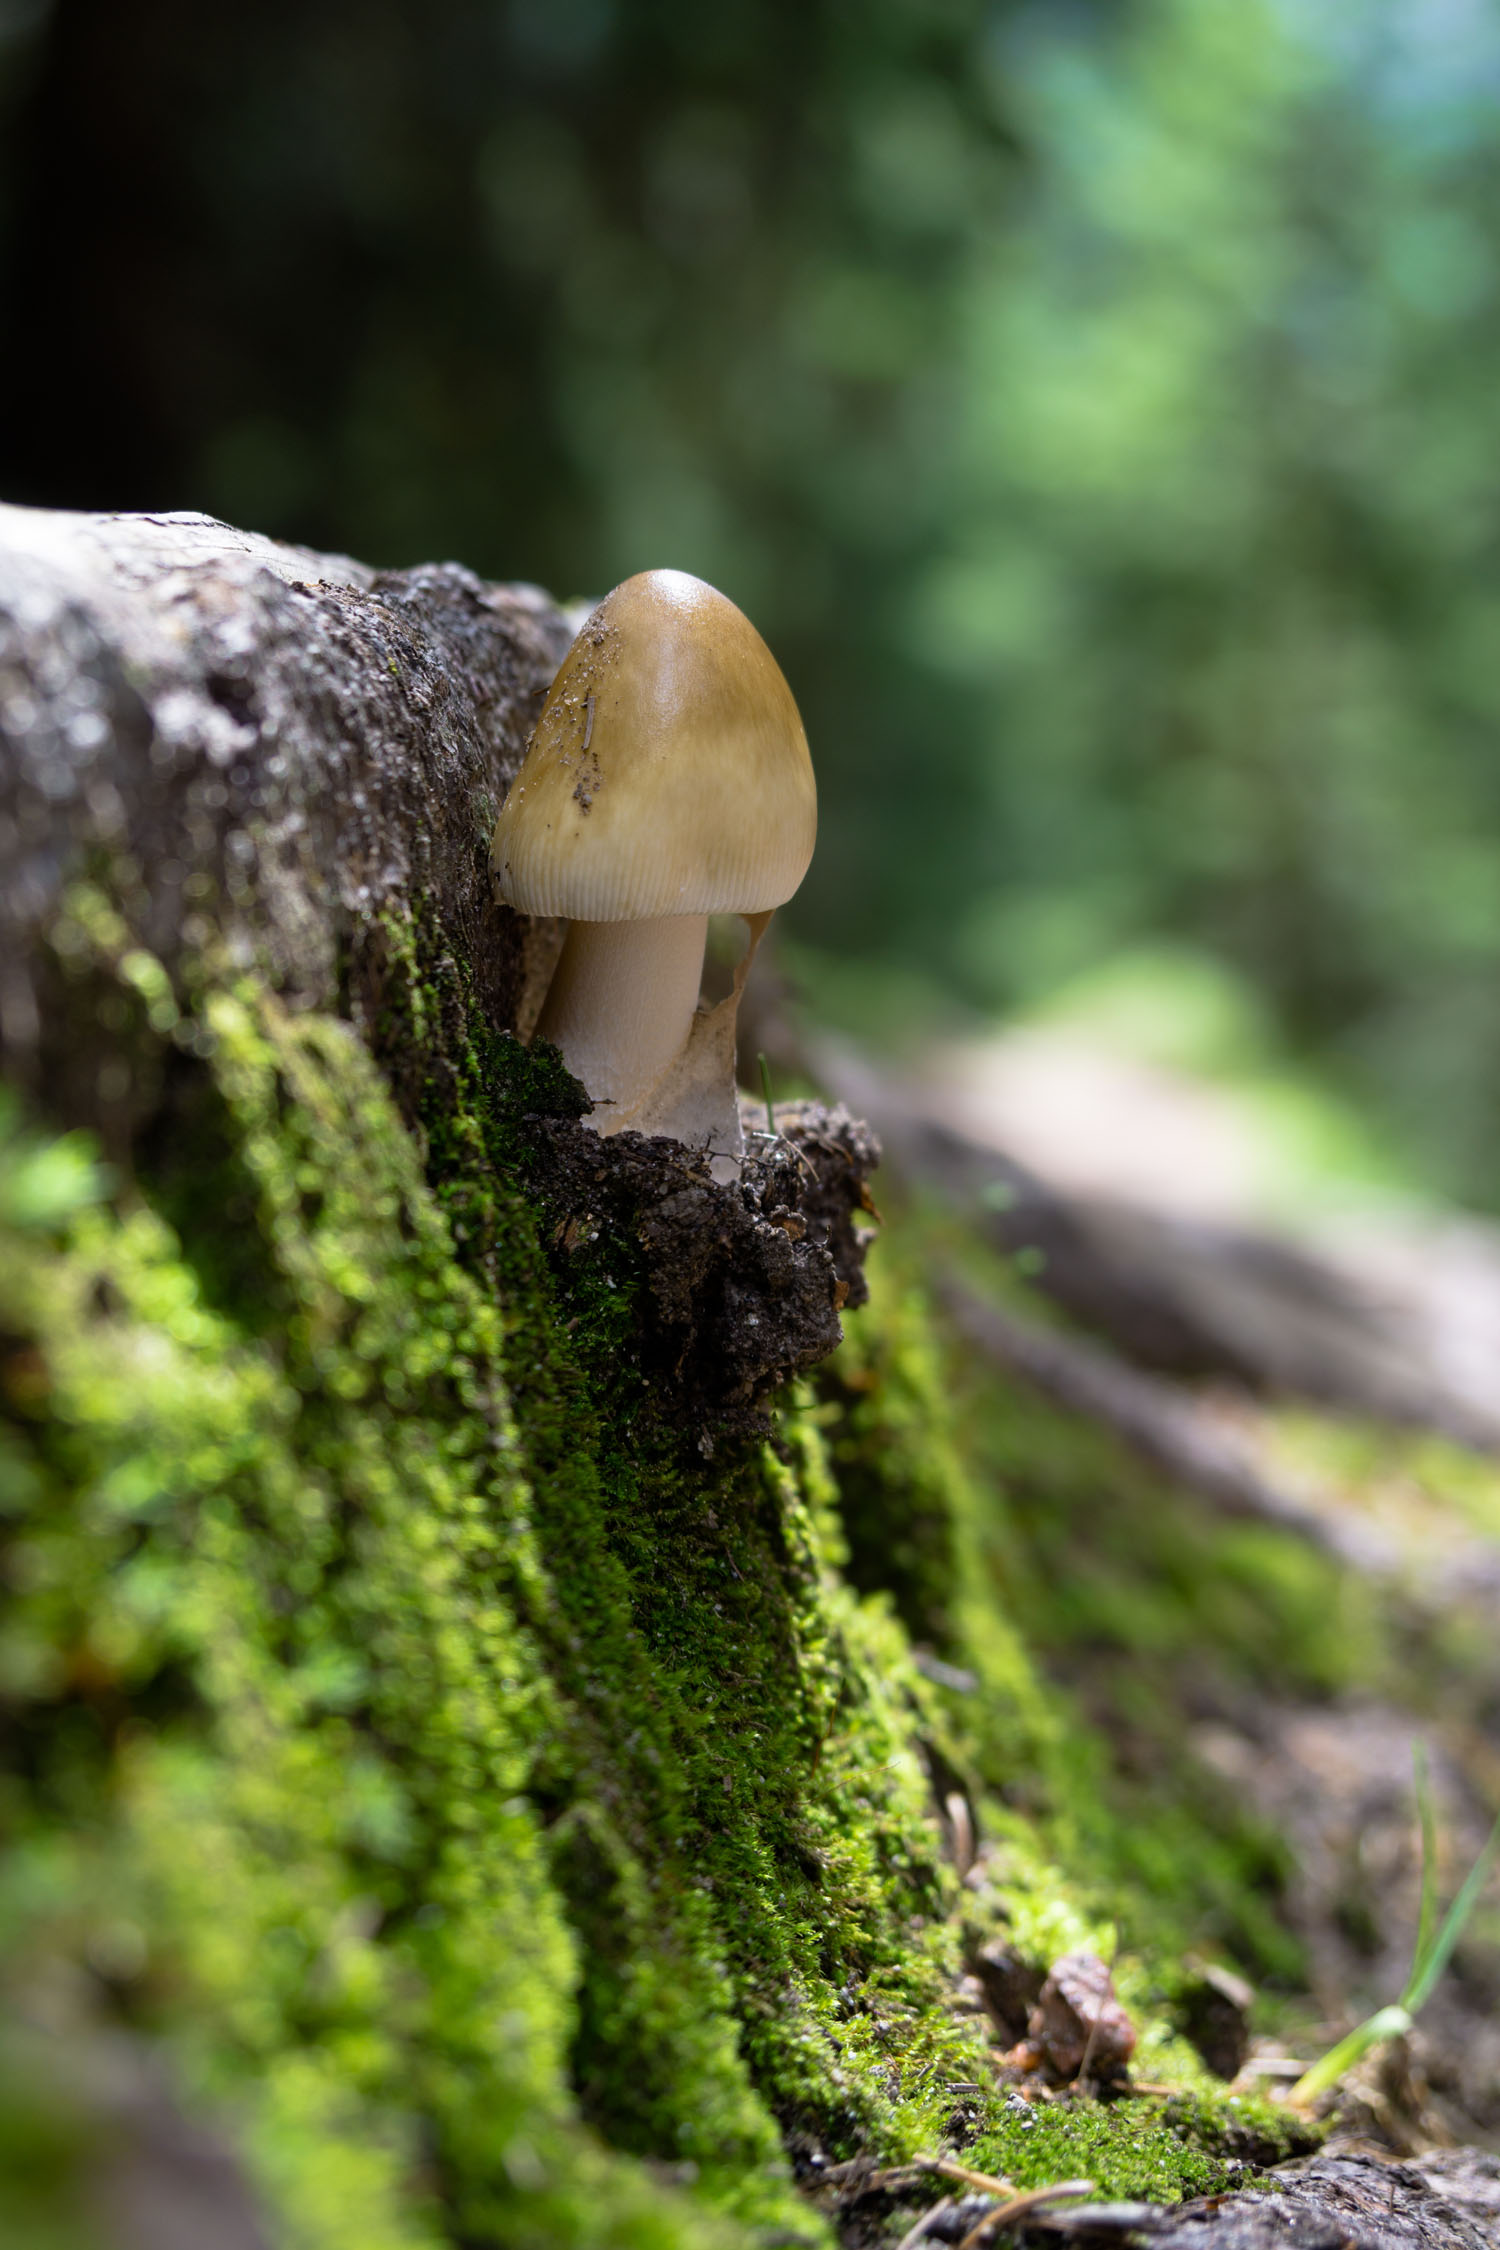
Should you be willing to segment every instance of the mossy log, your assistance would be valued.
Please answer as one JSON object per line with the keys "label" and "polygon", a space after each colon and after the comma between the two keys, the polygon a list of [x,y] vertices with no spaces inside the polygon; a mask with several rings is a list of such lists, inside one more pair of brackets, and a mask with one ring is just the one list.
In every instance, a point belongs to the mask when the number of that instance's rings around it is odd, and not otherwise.
{"label": "mossy log", "polygon": [[[1298,2140],[1262,2102],[1233,2106],[1173,2025],[1171,1964],[1121,1956],[1115,1973],[1172,2103],[1017,2102],[995,2077],[996,2032],[962,1997],[963,1966],[1002,1930],[1033,1955],[1103,1943],[1118,1902],[1072,1887],[1052,1855],[1094,1782],[1030,1664],[983,1553],[920,1304],[891,1277],[826,1384],[787,1383],[836,1341],[839,1308],[857,1295],[870,1138],[846,1117],[804,1114],[727,1190],[675,1144],[596,1139],[557,1060],[519,1043],[550,940],[491,901],[485,839],[569,625],[539,593],[485,586],[454,565],[383,575],[185,518],[69,518],[0,511],[0,1036],[13,1085],[0,1152],[0,2021],[0,2198],[37,2250],[158,2250],[168,2240],[312,2250],[895,2242],[928,2200],[915,2160],[949,2145],[1023,2186],[1086,2173],[1106,2197],[1217,2195]],[[897,1614],[870,1557],[904,1555]]]}

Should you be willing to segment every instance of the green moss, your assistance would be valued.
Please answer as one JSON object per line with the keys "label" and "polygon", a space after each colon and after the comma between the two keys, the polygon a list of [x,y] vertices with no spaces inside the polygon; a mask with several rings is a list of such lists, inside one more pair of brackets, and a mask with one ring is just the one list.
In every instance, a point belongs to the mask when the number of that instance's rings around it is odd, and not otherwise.
{"label": "green moss", "polygon": [[[1099,1807],[1111,1778],[1101,1742],[1040,1686],[1014,1620],[1039,1606],[1032,1577],[1044,1542],[966,1465],[921,1296],[892,1264],[818,1392],[785,1401],[774,1443],[724,1438],[708,1461],[653,1413],[631,1351],[641,1254],[628,1240],[558,1245],[532,1165],[528,1115],[577,1114],[577,1090],[547,1053],[488,1035],[470,1005],[461,965],[418,928],[385,932],[387,1013],[373,1037],[389,1080],[344,1024],[286,1012],[262,986],[203,963],[195,986],[173,997],[96,899],[76,902],[64,950],[81,982],[114,979],[133,1009],[122,1038],[145,1043],[156,1122],[137,1146],[135,1183],[105,1202],[108,1183],[76,1143],[42,1147],[11,1129],[0,1183],[0,1683],[12,1746],[1,1778],[0,1977],[17,2020],[50,2023],[66,1987],[67,2042],[123,2026],[160,2044],[193,2114],[225,2119],[276,2217],[281,2240],[307,2250],[502,2239],[519,2245],[726,2243],[748,2227],[813,2244],[825,2223],[795,2196],[787,2150],[910,2156],[951,2130],[960,2090],[989,2084],[982,2039],[951,2007],[966,1916],[989,1912],[1039,1951],[1127,1935],[1120,1979],[1144,2020],[1166,1988],[1143,1965],[1170,1917]],[[995,1849],[986,1894],[963,1894],[946,1859],[934,1796],[964,1786]],[[1128,2177],[1115,2113],[1058,2109],[1062,2168]],[[1152,2193],[1230,2177],[1201,2129],[1150,2131]],[[1147,2032],[1154,2069],[1202,2081],[1163,2019]],[[962,2096],[981,2130],[1004,2137],[1009,2113],[994,2092]],[[921,1641],[974,1686],[933,1684],[911,1653]]]}
{"label": "green moss", "polygon": [[1280,2160],[1316,2145],[1317,2135],[1257,2100],[1175,2097],[1166,2103],[1140,2098],[1091,2103],[1028,2104],[1013,2098],[1000,2121],[977,2142],[969,2158],[978,2168],[1007,2176],[1023,2189],[1065,2178],[1092,2180],[1103,2199],[1171,2202],[1185,2195],[1221,2192],[1229,2173]]}
{"label": "green moss", "polygon": [[1173,2201],[1185,2194],[1210,2193],[1224,2183],[1224,2165],[1163,2126],[1147,2104],[1033,2105],[1021,2103],[976,2145],[972,2158],[981,2169],[1001,2173],[1022,2189],[1062,2179],[1089,2179],[1104,2199]]}
{"label": "green moss", "polygon": [[[1109,1441],[943,1348],[899,1243],[886,1243],[872,1281],[873,1303],[822,1378],[842,1490],[854,1496],[848,1519],[856,1576],[871,1588],[890,1586],[916,1636],[973,1676],[973,1685],[937,1688],[950,1761],[989,1786],[980,1826],[998,1842],[996,1904],[1024,1925],[1040,1895],[1043,1919],[1057,1921],[1058,1865],[1072,1870],[1071,1907],[1037,1950],[1077,1943],[1103,1926],[1167,1962],[1191,1948],[1231,1953],[1256,1974],[1294,1980],[1299,1958],[1273,1904],[1286,1867],[1282,1849],[1184,1749],[1178,1660],[1265,1663],[1267,1642],[1317,1641],[1332,1608],[1353,1606],[1341,1579],[1295,1543],[1242,1526],[1218,1527],[1139,1470]],[[1072,1692],[1043,1691],[1032,1665],[1037,1654],[1074,1680]],[[1171,1999],[1171,1971],[1151,1987],[1154,2005]],[[1026,1619],[1024,1645],[1011,1620]]]}
{"label": "green moss", "polygon": [[[580,1968],[532,1783],[581,1805],[624,1790],[633,1763],[615,1740],[605,1762],[584,1713],[564,1710],[546,1660],[569,1629],[543,1554],[502,1373],[503,1321],[463,1274],[389,1105],[351,1033],[221,993],[204,1010],[214,1078],[256,1195],[256,1238],[286,1315],[269,1337],[262,1303],[244,1330],[210,1307],[181,1246],[151,1211],[81,1213],[63,1250],[31,1238],[24,1266],[8,1259],[6,1323],[42,1391],[13,1439],[6,1631],[0,1665],[38,1775],[10,1788],[6,1948],[23,1981],[119,1924],[143,1957],[127,1991],[131,2021],[171,2038],[188,2095],[241,2111],[243,2139],[297,2241],[419,2242],[493,2226],[536,2242],[685,2239],[669,2193],[582,2143],[569,2072]],[[764,2217],[788,2210],[777,2137],[737,2055],[734,2025],[688,1894],[648,1922],[661,1959],[640,1952],[629,2044],[654,2046],[679,2098],[653,2149],[699,2159],[710,2199]]]}

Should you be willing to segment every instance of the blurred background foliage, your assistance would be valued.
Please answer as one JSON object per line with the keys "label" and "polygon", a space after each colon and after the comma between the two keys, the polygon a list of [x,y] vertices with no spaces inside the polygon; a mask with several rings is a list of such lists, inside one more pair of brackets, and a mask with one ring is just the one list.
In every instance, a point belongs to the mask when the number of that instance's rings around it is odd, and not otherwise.
{"label": "blurred background foliage", "polygon": [[1500,315],[1500,11],[1488,0],[267,0],[219,9],[173,0],[0,0],[0,490],[49,505],[205,508],[243,524],[394,565],[446,555],[576,596],[666,562],[723,585],[771,639],[804,706],[824,794],[819,858],[790,919],[807,952],[893,1019],[915,1007],[1007,1012],[1129,958],[1197,960],[1246,993],[1279,1052],[1348,1093],[1437,1185],[1500,1205]]}

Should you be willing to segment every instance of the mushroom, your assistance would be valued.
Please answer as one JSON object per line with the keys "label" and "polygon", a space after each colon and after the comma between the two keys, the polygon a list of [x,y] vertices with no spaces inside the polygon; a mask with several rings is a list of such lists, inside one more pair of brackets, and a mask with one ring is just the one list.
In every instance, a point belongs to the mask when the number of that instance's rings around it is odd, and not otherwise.
{"label": "mushroom", "polygon": [[[773,910],[794,893],[810,861],[816,830],[816,789],[805,736],[789,686],[759,634],[727,596],[684,572],[661,570],[635,575],[613,590],[587,618],[557,674],[495,829],[491,857],[499,897],[525,914],[569,917],[570,927],[535,1033],[554,1042],[597,1106],[594,1124],[605,1135],[628,1128],[700,1143],[722,1157],[743,1151],[733,1066],[735,1016],[748,965]],[[698,1009],[709,914],[744,916],[752,936],[728,1000],[709,1012]]]}

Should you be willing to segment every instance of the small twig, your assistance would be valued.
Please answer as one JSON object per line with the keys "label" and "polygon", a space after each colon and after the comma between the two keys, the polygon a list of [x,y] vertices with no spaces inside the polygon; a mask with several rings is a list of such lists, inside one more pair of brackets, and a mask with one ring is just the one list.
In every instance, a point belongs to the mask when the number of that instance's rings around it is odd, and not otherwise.
{"label": "small twig", "polygon": [[590,694],[586,699],[586,724],[582,747],[584,752],[588,752],[591,742],[595,705],[594,697]]}
{"label": "small twig", "polygon": [[[864,2188],[890,2191],[913,2186],[920,2177],[935,2175],[980,2192],[1003,2196],[1014,2195],[1015,2183],[1003,2177],[977,2172],[948,2157],[919,2155],[906,2164],[867,2173],[862,2182]],[[831,2171],[822,2175],[825,2181],[834,2178]]]}
{"label": "small twig", "polygon": [[755,1138],[769,1142],[773,1148],[779,1146],[786,1148],[802,1168],[806,1176],[815,1186],[819,1184],[819,1175],[804,1149],[780,1131],[745,1127],[746,1139]]}
{"label": "small twig", "polygon": [[951,2158],[920,2156],[913,2161],[916,2167],[977,2191],[1004,2196],[1013,2196],[1016,2192],[1014,2183],[1004,2177],[984,2174],[965,2166]]}
{"label": "small twig", "polygon": [[962,2240],[958,2250],[979,2250],[998,2233],[1051,2202],[1084,2197],[1096,2192],[1095,2183],[1087,2180],[1051,2184],[1020,2195],[984,2216]]}
{"label": "small twig", "polygon": [[1090,2021],[1088,2033],[1083,2053],[1076,2076],[1080,2089],[1087,2090],[1088,2072],[1101,2020],[1099,2015],[1095,2014]]}
{"label": "small twig", "polygon": [[953,2196],[945,2196],[921,2216],[902,2238],[895,2250],[913,2250],[927,2236],[931,2223],[953,2207],[954,2200]]}
{"label": "small twig", "polygon": [[862,2189],[874,2184],[882,2177],[868,2154],[862,2154],[851,2159],[823,2168],[809,2184],[815,2190],[831,2187],[844,2187],[857,2181]]}
{"label": "small twig", "polygon": [[944,1806],[952,1833],[954,1866],[960,1881],[966,1876],[974,1864],[976,1853],[973,1821],[966,1797],[959,1791],[952,1791],[945,1797]]}

